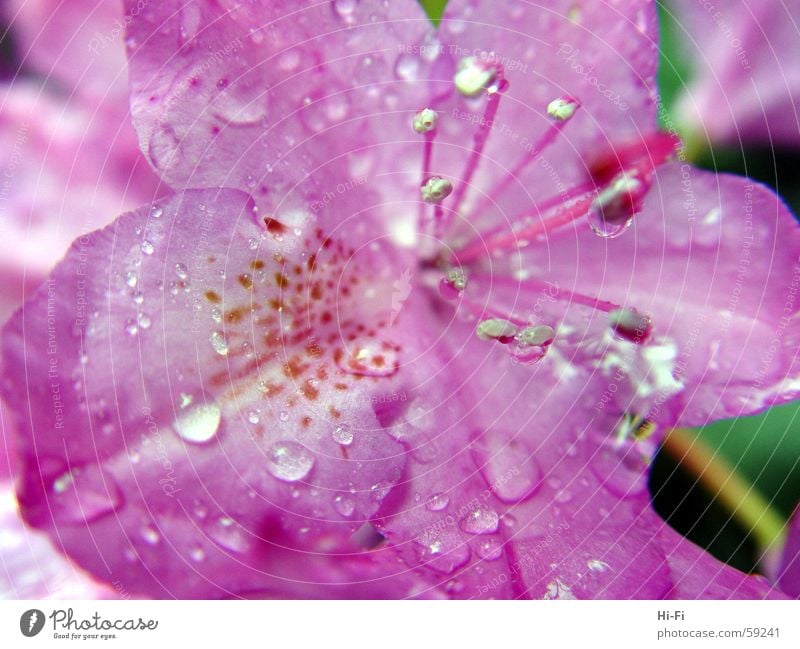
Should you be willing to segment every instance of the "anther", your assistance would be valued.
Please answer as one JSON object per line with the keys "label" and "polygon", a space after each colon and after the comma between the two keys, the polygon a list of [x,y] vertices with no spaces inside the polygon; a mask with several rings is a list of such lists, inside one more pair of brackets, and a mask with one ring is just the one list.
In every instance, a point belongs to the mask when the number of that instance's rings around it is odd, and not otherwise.
{"label": "anther", "polygon": [[476,328],[476,335],[482,340],[489,341],[493,340],[505,344],[511,343],[518,332],[518,328],[512,323],[506,320],[494,318],[481,321]]}
{"label": "anther", "polygon": [[438,176],[433,176],[426,181],[421,187],[421,195],[423,200],[428,203],[439,204],[452,193],[453,187],[451,182]]}
{"label": "anther", "polygon": [[477,97],[483,92],[491,89],[498,78],[500,68],[494,62],[474,56],[469,56],[460,60],[454,77],[454,82],[458,91],[466,97]]}
{"label": "anther", "polygon": [[637,344],[644,344],[652,333],[652,322],[650,317],[632,308],[618,308],[609,312],[609,325],[614,332],[624,339]]}
{"label": "anther", "polygon": [[547,107],[547,113],[554,119],[558,121],[567,121],[574,115],[579,106],[579,102],[569,97],[561,97],[550,102]]}
{"label": "anther", "polygon": [[419,134],[425,134],[434,131],[436,127],[438,119],[438,115],[433,109],[425,108],[415,114],[412,124],[415,131]]}
{"label": "anther", "polygon": [[440,293],[445,299],[451,300],[460,297],[466,287],[467,283],[466,274],[459,268],[455,268],[449,270],[441,280],[439,287]]}

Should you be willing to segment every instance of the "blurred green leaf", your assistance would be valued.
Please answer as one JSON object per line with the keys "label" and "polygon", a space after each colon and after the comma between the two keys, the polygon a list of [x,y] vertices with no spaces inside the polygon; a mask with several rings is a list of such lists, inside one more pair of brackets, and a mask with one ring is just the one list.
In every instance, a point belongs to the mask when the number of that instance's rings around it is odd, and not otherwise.
{"label": "blurred green leaf", "polygon": [[438,27],[446,7],[448,0],[418,0],[432,22],[436,27]]}
{"label": "blurred green leaf", "polygon": [[[658,84],[661,98],[666,109],[670,109],[691,77],[692,64],[686,52],[686,35],[672,12],[669,0],[658,0],[660,52],[660,57],[658,73]],[[660,117],[663,126],[666,117],[663,113]]]}

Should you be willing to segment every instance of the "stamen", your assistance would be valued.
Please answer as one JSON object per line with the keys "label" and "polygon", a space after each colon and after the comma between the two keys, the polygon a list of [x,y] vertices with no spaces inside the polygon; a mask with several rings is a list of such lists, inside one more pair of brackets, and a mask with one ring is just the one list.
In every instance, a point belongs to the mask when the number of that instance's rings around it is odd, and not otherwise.
{"label": "stamen", "polygon": [[553,118],[559,121],[567,121],[574,115],[579,106],[579,102],[573,98],[567,97],[562,97],[551,101],[547,108],[547,113]]}
{"label": "stamen", "polygon": [[496,82],[501,71],[500,67],[492,61],[473,56],[469,56],[460,60],[454,77],[454,82],[459,92],[466,97],[477,97],[492,86]]}
{"label": "stamen", "polygon": [[452,182],[438,176],[433,176],[426,181],[421,187],[421,194],[422,198],[425,202],[437,205],[450,195],[453,189]]}
{"label": "stamen", "polygon": [[[460,92],[468,96],[476,96],[485,90],[488,95],[488,99],[483,116],[473,137],[473,145],[463,173],[457,184],[457,188],[452,207],[453,215],[457,212],[480,162],[482,154],[492,128],[499,105],[501,96],[508,88],[508,82],[504,79],[502,66],[495,62],[468,57],[462,61],[456,74],[455,83]],[[460,86],[459,76],[468,73],[464,70],[470,70],[467,78],[476,83],[467,86],[463,81]],[[476,92],[468,93],[462,86],[473,90],[480,78],[481,84]],[[483,70],[480,74],[472,69]]]}
{"label": "stamen", "polygon": [[438,114],[431,109],[426,108],[415,114],[413,121],[413,129],[419,134],[426,134],[435,130],[438,120]]}
{"label": "stamen", "polygon": [[539,325],[525,328],[517,334],[507,348],[514,362],[526,364],[530,365],[538,362],[544,358],[549,347],[555,339],[555,331],[550,327],[546,325]]}
{"label": "stamen", "polygon": [[[554,143],[564,127],[580,106],[579,101],[565,97],[553,101],[548,105],[547,112],[555,120],[543,135],[514,166],[492,190],[490,194],[484,196],[473,210],[473,215],[480,216],[488,209],[490,203],[494,202],[496,198],[502,195],[514,181],[518,181],[521,173],[525,167],[539,159],[541,155],[550,145]],[[529,214],[533,211],[539,211],[545,207],[540,205],[540,210],[526,210],[525,215]],[[560,202],[563,202],[567,198],[562,196]],[[588,189],[595,188],[593,183]]]}
{"label": "stamen", "polygon": [[[430,176],[433,146],[438,118],[438,113],[428,108],[426,108],[416,113],[411,125],[417,133],[424,134],[425,139],[424,144],[421,182],[424,183]],[[424,232],[426,228],[425,213],[425,205],[420,203],[418,219],[418,228],[420,232]]]}
{"label": "stamen", "polygon": [[482,321],[476,326],[476,334],[481,340],[488,341],[494,340],[503,344],[507,344],[513,341],[518,332],[518,328],[509,321],[497,318],[493,318]]}
{"label": "stamen", "polygon": [[458,299],[462,295],[467,283],[466,277],[463,271],[459,268],[455,268],[450,270],[446,273],[444,278],[441,279],[439,287],[440,293],[445,299],[452,300]]}
{"label": "stamen", "polygon": [[640,312],[633,308],[618,308],[609,312],[609,324],[614,332],[624,339],[637,344],[642,344],[648,340],[651,335],[653,330],[651,318],[647,315]]}

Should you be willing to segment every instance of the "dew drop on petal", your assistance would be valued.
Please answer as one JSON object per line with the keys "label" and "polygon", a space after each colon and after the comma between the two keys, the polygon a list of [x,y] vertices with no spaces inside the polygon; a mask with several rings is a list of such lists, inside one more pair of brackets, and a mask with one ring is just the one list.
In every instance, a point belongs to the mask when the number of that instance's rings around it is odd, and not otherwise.
{"label": "dew drop on petal", "polygon": [[138,281],[138,277],[136,273],[130,270],[126,275],[126,282],[127,286],[133,288],[137,286]]}
{"label": "dew drop on petal", "polygon": [[348,517],[352,516],[355,510],[355,502],[348,497],[339,495],[334,498],[333,504],[337,512],[343,516]]}
{"label": "dew drop on petal", "polygon": [[481,506],[474,509],[463,518],[460,525],[462,530],[471,534],[491,534],[497,531],[499,524],[499,516],[493,509],[483,506]]}
{"label": "dew drop on petal", "polygon": [[140,248],[143,253],[148,256],[153,254],[155,249],[153,244],[149,240],[145,240],[140,244]]}
{"label": "dew drop on petal", "polygon": [[173,423],[173,427],[177,434],[184,440],[192,443],[201,444],[210,441],[218,432],[221,421],[221,409],[215,402],[199,403],[194,407],[188,406],[178,415]]}
{"label": "dew drop on petal", "polygon": [[449,504],[449,498],[446,494],[442,493],[435,493],[430,497],[426,503],[426,508],[431,511],[441,511],[445,509]]}
{"label": "dew drop on petal", "polygon": [[487,561],[493,561],[498,559],[502,556],[503,550],[502,544],[496,538],[488,538],[480,541],[477,547],[477,554],[483,559]]}
{"label": "dew drop on petal", "polygon": [[360,376],[385,377],[394,375],[399,369],[398,351],[395,346],[373,338],[363,338],[348,343],[346,351],[335,359],[340,369],[347,373]]}
{"label": "dew drop on petal", "polygon": [[351,429],[348,425],[344,424],[334,428],[332,435],[334,441],[343,446],[349,446],[354,440],[354,435]]}
{"label": "dew drop on petal", "polygon": [[177,276],[181,279],[185,280],[188,276],[188,270],[186,265],[182,263],[176,263],[174,268]]}
{"label": "dew drop on petal", "polygon": [[407,53],[403,53],[397,58],[394,70],[397,77],[402,80],[412,81],[418,77],[420,64],[419,59],[414,55]]}
{"label": "dew drop on petal", "polygon": [[91,523],[119,509],[123,502],[122,492],[112,476],[94,464],[81,467],[77,467],[58,476],[53,482],[49,499],[54,519],[65,524],[76,524]]}
{"label": "dew drop on petal", "polygon": [[226,356],[229,351],[224,335],[218,331],[213,331],[210,335],[210,343],[212,347],[216,353],[222,356]]}
{"label": "dew drop on petal", "polygon": [[300,480],[307,476],[314,463],[314,457],[306,447],[297,442],[289,440],[278,442],[272,445],[267,452],[266,457],[268,471],[275,477],[283,481],[292,482]]}

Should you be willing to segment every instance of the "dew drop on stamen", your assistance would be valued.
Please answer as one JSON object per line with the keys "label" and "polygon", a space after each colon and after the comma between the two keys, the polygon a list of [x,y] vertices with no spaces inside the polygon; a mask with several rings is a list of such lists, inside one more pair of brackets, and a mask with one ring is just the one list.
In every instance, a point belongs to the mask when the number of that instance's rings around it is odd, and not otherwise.
{"label": "dew drop on stamen", "polygon": [[314,459],[310,451],[300,443],[289,440],[275,443],[269,449],[266,455],[267,469],[274,477],[286,482],[292,482],[300,480],[308,475],[314,463]]}

